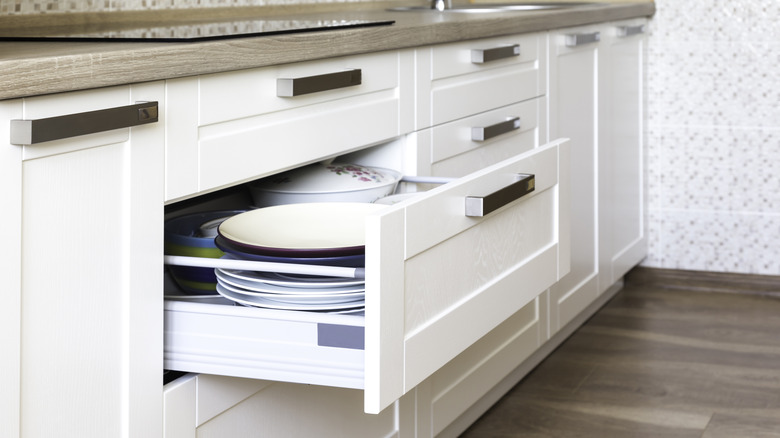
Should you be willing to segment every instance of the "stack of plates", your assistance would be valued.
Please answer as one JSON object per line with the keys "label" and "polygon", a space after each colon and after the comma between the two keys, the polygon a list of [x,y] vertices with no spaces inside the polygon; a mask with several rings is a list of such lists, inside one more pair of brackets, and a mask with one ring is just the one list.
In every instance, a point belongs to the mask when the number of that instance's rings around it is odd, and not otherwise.
{"label": "stack of plates", "polygon": [[274,206],[250,211],[233,216],[220,224],[215,244],[226,253],[227,258],[300,265],[300,274],[289,274],[216,268],[217,292],[224,297],[242,305],[287,310],[301,310],[323,312],[352,313],[363,312],[365,303],[365,285],[363,279],[309,275],[305,265],[363,267],[365,262],[365,217],[387,207],[382,205],[363,203],[305,203]]}

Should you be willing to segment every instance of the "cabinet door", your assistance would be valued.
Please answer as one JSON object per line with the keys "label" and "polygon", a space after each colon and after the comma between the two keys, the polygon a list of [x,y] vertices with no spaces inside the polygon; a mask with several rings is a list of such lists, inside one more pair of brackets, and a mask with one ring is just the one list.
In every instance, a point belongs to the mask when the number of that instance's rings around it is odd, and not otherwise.
{"label": "cabinet door", "polygon": [[600,63],[599,82],[600,97],[599,130],[600,266],[600,290],[604,290],[620,278],[646,255],[646,242],[644,208],[645,195],[644,188],[643,123],[644,116],[643,103],[644,64],[643,57],[646,38],[644,32],[645,20],[633,20],[607,25],[604,29],[603,55]]}
{"label": "cabinet door", "polygon": [[[20,346],[19,422],[25,437],[75,436],[84,437],[129,436],[160,436],[161,430],[162,325],[160,284],[161,278],[162,231],[163,135],[158,123],[112,130],[24,146],[6,145],[18,159],[2,165],[19,178],[8,187],[10,201],[22,199],[21,208],[11,211],[20,218],[21,226],[14,230],[21,235],[21,253]],[[139,85],[24,99],[23,111],[13,114],[13,118],[33,120],[131,105],[138,101],[162,101],[162,83]]]}
{"label": "cabinet door", "polygon": [[[427,192],[412,202],[398,204],[367,219],[366,267],[365,388],[366,412],[377,412],[414,387],[534,299],[559,278],[560,259],[568,258],[565,245],[561,245],[560,219],[568,215],[559,206],[568,188],[562,186],[560,164],[567,165],[568,148],[565,142],[556,141]],[[464,216],[464,197],[482,193],[490,193],[513,179],[516,173],[530,173],[536,175],[536,187],[532,193],[482,218]]]}
{"label": "cabinet door", "polygon": [[571,167],[568,171],[571,179],[571,271],[551,289],[550,317],[551,335],[564,326],[598,296],[597,226],[597,181],[596,173],[597,121],[598,103],[597,72],[600,48],[600,29],[596,27],[567,28],[550,34],[550,77],[549,82],[550,138],[569,138],[571,142]]}
{"label": "cabinet door", "polygon": [[21,189],[22,169],[20,165],[22,152],[21,148],[10,145],[7,141],[10,137],[8,120],[22,118],[23,102],[18,100],[0,102],[0,142],[0,189],[3,213],[0,217],[0,237],[4,248],[0,257],[0,278],[3,278],[3,285],[0,289],[0,299],[3,304],[0,308],[0,369],[0,430],[0,437],[18,437],[20,433],[20,405],[20,375],[21,277],[21,253],[22,237],[20,231],[22,227],[22,209]]}

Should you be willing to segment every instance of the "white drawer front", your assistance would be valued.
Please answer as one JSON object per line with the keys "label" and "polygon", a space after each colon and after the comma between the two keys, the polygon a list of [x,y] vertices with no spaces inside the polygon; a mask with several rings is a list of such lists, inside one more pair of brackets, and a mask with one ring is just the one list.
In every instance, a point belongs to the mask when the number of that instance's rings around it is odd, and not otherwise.
{"label": "white drawer front", "polygon": [[369,95],[359,96],[341,101],[313,105],[284,112],[275,113],[202,127],[199,131],[199,192],[257,178],[347,152],[361,147],[397,136],[400,107],[398,96],[392,89]]}
{"label": "white drawer front", "polygon": [[[396,137],[411,129],[414,99],[409,95],[409,82],[413,77],[411,52],[389,52],[210,75],[196,78],[184,78],[168,82],[166,165],[166,200],[170,201],[229,186],[328,158]],[[361,69],[361,84],[290,97],[277,97],[277,79],[309,77]]]}
{"label": "white drawer front", "polygon": [[[396,51],[379,53],[284,65],[280,66],[202,76],[199,81],[200,115],[200,125],[206,125],[326,102],[393,89],[399,85],[399,55]],[[360,85],[348,86],[292,97],[277,97],[278,79],[297,79],[355,70],[360,69],[362,79]]]}
{"label": "white drawer front", "polygon": [[[496,38],[438,46],[423,51],[420,60],[420,111],[419,127],[432,126],[540,96],[544,94],[543,62],[540,48],[541,40],[537,34]],[[517,56],[502,57],[483,63],[473,63],[472,52],[483,50],[500,49],[516,48]]]}
{"label": "white drawer front", "polygon": [[[431,50],[431,55],[433,59],[432,78],[434,80],[471,73],[485,71],[493,68],[535,62],[539,57],[539,45],[540,37],[536,34],[524,34],[504,37],[490,38],[486,39],[434,46]],[[472,62],[472,52],[489,50],[514,45],[518,46],[517,56],[513,56],[481,63]]]}
{"label": "white drawer front", "polygon": [[[559,279],[567,264],[559,259],[569,255],[559,239],[565,214],[561,207],[562,192],[569,189],[559,185],[559,164],[566,161],[568,150],[564,139],[512,158],[425,193],[411,202],[398,204],[368,220],[366,256],[367,287],[366,326],[366,408],[368,412],[379,409],[415,386],[532,300]],[[465,217],[464,212],[464,197],[471,195],[491,192],[507,183],[515,173],[532,173],[536,175],[536,191],[482,218]]]}
{"label": "white drawer front", "polygon": [[[539,119],[540,103],[539,98],[508,106],[442,125],[430,128],[432,175],[455,177],[465,175],[532,149],[539,145]],[[473,128],[484,128],[503,123],[512,118],[518,118],[518,128],[483,141],[473,140],[472,135]]]}

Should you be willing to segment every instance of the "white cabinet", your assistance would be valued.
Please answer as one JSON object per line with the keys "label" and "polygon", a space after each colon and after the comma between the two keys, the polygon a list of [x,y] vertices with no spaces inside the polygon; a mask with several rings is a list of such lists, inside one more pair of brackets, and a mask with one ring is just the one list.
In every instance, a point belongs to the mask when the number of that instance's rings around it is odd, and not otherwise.
{"label": "white cabinet", "polygon": [[[428,436],[457,433],[474,414],[471,406],[491,399],[524,361],[549,345],[547,338],[597,298],[600,284],[611,284],[643,254],[640,115],[628,115],[641,104],[641,82],[623,83],[622,75],[641,81],[641,36],[572,48],[565,45],[566,33],[587,34],[601,25],[550,33],[518,35],[112,88],[0,102],[1,120],[34,119],[158,100],[160,122],[32,145],[3,145],[0,164],[6,214],[0,217],[0,231],[9,250],[0,267],[5,282],[1,318],[0,434],[4,436],[128,436],[161,437],[282,435],[355,436]],[[199,195],[342,154],[376,165],[387,163],[411,175],[438,175],[458,178],[372,216],[367,221],[365,316],[324,315],[162,300],[163,208],[185,199],[190,206]],[[516,181],[516,174],[534,174],[534,190],[481,218],[464,215],[464,197],[491,194]],[[333,75],[345,86],[289,97],[289,80]],[[361,335],[364,342],[335,345],[319,341],[323,326]],[[163,367],[193,373],[160,388]],[[599,76],[606,64],[620,69],[620,76]],[[609,117],[625,117],[618,126],[596,125]],[[8,123],[0,125],[3,142],[11,136]]]}
{"label": "white cabinet", "polygon": [[598,178],[597,174],[598,108],[598,71],[601,47],[599,40],[602,32],[599,25],[564,29],[550,33],[549,124],[551,138],[571,138],[571,167],[567,173],[572,180],[570,197],[571,231],[571,271],[551,289],[550,319],[551,333],[555,333],[570,321],[598,296]]}
{"label": "white cabinet", "polygon": [[646,20],[637,19],[613,23],[604,27],[599,73],[599,241],[599,283],[602,291],[620,279],[627,271],[640,262],[647,252],[647,238],[645,233],[644,150],[643,134],[644,130],[644,56],[646,37],[644,32]]}
{"label": "white cabinet", "polygon": [[619,22],[565,29],[550,34],[550,130],[552,138],[570,137],[572,147],[572,237],[572,272],[551,290],[551,332],[559,330],[642,259],[646,255],[643,135],[644,106],[644,18]]}
{"label": "white cabinet", "polygon": [[[3,436],[17,436],[20,430],[27,437],[74,436],[89,437],[158,435],[162,424],[162,402],[159,387],[162,378],[161,247],[162,196],[164,140],[161,122],[21,146],[10,144],[9,120],[39,120],[71,114],[133,105],[139,101],[162,101],[165,86],[160,82],[1,102],[4,121],[2,162],[3,200],[11,207],[3,216],[3,232],[8,234],[11,247],[0,266],[3,277],[3,360],[9,360],[8,369],[3,362],[3,415],[3,428]],[[101,124],[86,116],[88,126]],[[50,126],[43,126],[43,135],[54,131]],[[34,125],[31,132],[35,138],[39,127]],[[70,119],[64,125],[76,125]]]}

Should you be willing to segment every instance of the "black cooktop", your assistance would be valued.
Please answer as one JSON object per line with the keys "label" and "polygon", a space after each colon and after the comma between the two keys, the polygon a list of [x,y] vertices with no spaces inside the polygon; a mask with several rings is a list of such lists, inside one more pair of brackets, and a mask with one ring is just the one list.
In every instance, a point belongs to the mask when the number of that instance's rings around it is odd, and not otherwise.
{"label": "black cooktop", "polygon": [[339,29],[391,25],[396,21],[366,20],[297,20],[275,19],[248,20],[201,23],[195,23],[167,26],[143,27],[118,30],[86,32],[82,30],[55,30],[51,28],[43,28],[0,30],[0,41],[72,41],[95,42],[115,41],[130,42],[193,42],[234,38],[284,34]]}

